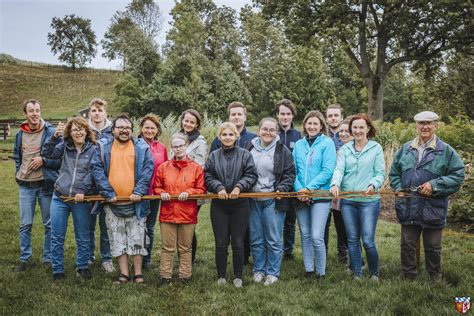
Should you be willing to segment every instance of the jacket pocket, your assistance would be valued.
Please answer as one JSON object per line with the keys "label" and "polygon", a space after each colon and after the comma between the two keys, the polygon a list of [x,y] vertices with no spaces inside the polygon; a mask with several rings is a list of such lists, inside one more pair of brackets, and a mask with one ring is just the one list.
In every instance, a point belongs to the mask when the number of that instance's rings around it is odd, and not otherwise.
{"label": "jacket pocket", "polygon": [[409,206],[410,204],[407,198],[395,198],[395,208],[398,220],[402,223],[408,220],[410,215]]}
{"label": "jacket pocket", "polygon": [[425,207],[421,210],[423,222],[431,226],[441,226],[445,224],[445,222],[447,211],[447,200],[441,199],[428,199],[425,203]]}

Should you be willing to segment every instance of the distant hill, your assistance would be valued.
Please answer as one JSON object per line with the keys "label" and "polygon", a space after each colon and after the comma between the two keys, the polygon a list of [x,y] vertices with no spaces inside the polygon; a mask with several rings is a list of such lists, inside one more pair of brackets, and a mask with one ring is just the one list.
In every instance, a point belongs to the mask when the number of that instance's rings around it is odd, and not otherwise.
{"label": "distant hill", "polygon": [[78,110],[85,108],[91,99],[97,97],[103,98],[109,102],[109,113],[115,113],[119,112],[112,103],[115,96],[115,85],[123,73],[119,71],[88,69],[81,69],[73,71],[65,67],[18,60],[9,55],[0,54],[0,118],[22,117],[22,104],[24,100],[32,98],[40,100],[42,107],[42,116],[49,118],[64,118],[78,113]]}

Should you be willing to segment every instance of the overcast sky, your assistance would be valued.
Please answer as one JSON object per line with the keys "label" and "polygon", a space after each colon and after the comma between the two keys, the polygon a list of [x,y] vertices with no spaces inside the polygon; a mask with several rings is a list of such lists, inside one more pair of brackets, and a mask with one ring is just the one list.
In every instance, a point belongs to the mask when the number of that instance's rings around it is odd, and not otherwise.
{"label": "overcast sky", "polygon": [[[47,35],[51,30],[50,25],[53,17],[63,17],[68,14],[72,14],[91,19],[92,27],[96,34],[97,42],[101,41],[106,30],[110,23],[110,19],[117,10],[124,10],[126,6],[132,0],[4,0],[0,0],[0,53],[5,53],[24,60],[55,64],[60,64],[56,57],[52,54],[47,43]],[[155,0],[161,9],[163,18],[162,31],[157,40],[160,45],[164,43],[166,34],[169,29],[169,23],[171,19],[169,12],[174,7],[175,0]],[[116,61],[109,61],[101,56],[103,52],[99,44],[96,58],[86,67],[117,69],[120,64]],[[237,10],[244,5],[251,2],[251,0],[213,0],[218,6],[227,5]]]}

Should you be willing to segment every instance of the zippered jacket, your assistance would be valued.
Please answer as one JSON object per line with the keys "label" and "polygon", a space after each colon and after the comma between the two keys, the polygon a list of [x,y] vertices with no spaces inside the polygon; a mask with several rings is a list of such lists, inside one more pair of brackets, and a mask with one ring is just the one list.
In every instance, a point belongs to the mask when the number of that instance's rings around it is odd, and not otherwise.
{"label": "zippered jacket", "polygon": [[[361,152],[357,153],[355,149],[355,141],[350,141],[340,148],[338,153],[336,166],[331,184],[336,185],[343,191],[366,191],[369,186],[373,185],[376,191],[382,187],[385,176],[385,163],[383,150],[380,144],[370,139]],[[381,198],[379,195],[374,195],[373,198],[351,198],[348,200],[366,202],[375,201]]]}
{"label": "zippered jacket", "polygon": [[[204,178],[204,171],[200,165],[187,157],[183,160],[172,160],[165,162],[159,166],[154,181],[154,191],[155,195],[159,195],[164,192],[171,194],[178,194],[185,192],[192,194],[206,194]],[[187,200],[185,201],[171,200],[169,201],[162,201],[160,211],[159,218],[160,222],[164,222],[180,224],[196,224],[198,211],[197,206],[197,200]]]}
{"label": "zippered jacket", "polygon": [[288,130],[287,131],[283,130],[280,126],[279,133],[280,141],[292,152],[294,149],[296,142],[301,139],[301,134],[299,131],[292,127]]}
{"label": "zippered jacket", "polygon": [[82,194],[89,195],[94,193],[94,183],[91,171],[91,161],[96,149],[96,145],[86,140],[81,153],[77,151],[72,141],[68,139],[64,140],[63,137],[56,138],[54,135],[44,144],[43,151],[43,155],[49,159],[61,159],[61,165],[58,177],[54,185],[55,190],[59,195],[72,197],[76,194]]}
{"label": "zippered jacket", "polygon": [[297,192],[300,190],[305,188],[311,190],[328,190],[336,162],[336,151],[334,143],[331,138],[325,135],[319,135],[310,146],[306,138],[302,138],[296,142],[293,152],[293,156],[296,170],[296,177],[294,185],[294,191]]}
{"label": "zippered jacket", "polygon": [[[44,178],[44,182],[46,187],[53,187],[56,180],[61,163],[61,159],[49,159],[43,156],[42,151],[41,153],[44,163],[42,167],[43,174]],[[21,165],[22,159],[22,135],[24,131],[20,128],[17,134],[15,139],[14,152],[13,156],[15,161],[16,167],[15,173],[18,173]],[[44,129],[41,141],[41,146],[55,133],[55,128],[48,122],[44,121]]]}
{"label": "zippered jacket", "polygon": [[[275,191],[286,192],[291,192],[293,189],[293,185],[296,176],[294,164],[293,157],[289,149],[285,145],[278,141],[275,148],[273,167],[273,172],[275,180],[273,187]],[[289,207],[289,199],[275,199],[275,209],[282,211],[288,211]],[[253,149],[254,145],[251,143],[247,145],[247,149],[249,152]]]}
{"label": "zippered jacket", "polygon": [[419,225],[425,228],[441,228],[446,225],[446,221],[448,205],[448,196],[458,191],[464,180],[464,165],[462,160],[453,148],[438,138],[437,137],[435,149],[427,147],[426,152],[420,162],[418,162],[418,152],[416,148],[411,147],[412,141],[405,143],[402,147],[395,155],[390,172],[390,181],[392,189],[396,191],[405,191],[419,186],[426,182],[430,182],[433,192],[431,197],[423,197],[416,192],[411,192],[415,197],[396,199],[395,208],[399,222],[403,225]]}
{"label": "zippered jacket", "polygon": [[240,188],[241,192],[251,192],[251,191],[257,180],[257,174],[252,156],[248,150],[235,146],[229,149],[220,148],[210,153],[209,157],[206,163],[205,172],[205,181],[208,192],[217,193],[223,189],[225,189],[228,194],[236,187]]}
{"label": "zippered jacket", "polygon": [[[108,181],[112,145],[114,140],[104,138],[99,141],[98,146],[91,163],[92,169],[92,173],[95,183],[100,194],[107,199],[111,199],[117,195]],[[154,164],[152,155],[150,151],[149,147],[143,139],[131,138],[132,143],[133,141],[135,154],[134,178],[135,184],[133,194],[144,196],[149,192],[150,182],[153,175]],[[134,204],[136,215],[139,220],[149,214],[150,209],[150,204],[149,200],[143,200]],[[96,209],[100,211],[100,208]]]}

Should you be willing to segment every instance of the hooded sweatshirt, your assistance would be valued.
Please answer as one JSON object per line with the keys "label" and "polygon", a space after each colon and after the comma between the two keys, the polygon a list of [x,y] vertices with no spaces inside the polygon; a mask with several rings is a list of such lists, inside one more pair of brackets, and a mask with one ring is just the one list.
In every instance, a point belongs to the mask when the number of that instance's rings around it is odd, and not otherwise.
{"label": "hooded sweatshirt", "polygon": [[105,124],[101,129],[97,129],[93,124],[93,122],[89,118],[88,124],[91,129],[94,133],[97,141],[101,139],[102,138],[112,139],[113,138],[112,131],[112,123],[109,119],[105,118]]}
{"label": "hooded sweatshirt", "polygon": [[274,172],[274,160],[275,150],[276,144],[279,139],[278,135],[271,144],[265,148],[261,146],[261,141],[259,137],[255,138],[251,141],[253,146],[251,153],[256,167],[258,178],[256,183],[253,188],[253,192],[273,192],[274,190],[275,177]]}
{"label": "hooded sweatshirt", "polygon": [[42,168],[35,170],[29,170],[28,167],[33,158],[40,156],[42,139],[45,123],[43,119],[40,119],[40,128],[36,130],[32,131],[28,125],[27,121],[23,122],[20,126],[20,130],[22,131],[22,144],[21,148],[22,154],[21,164],[16,176],[17,179],[22,181],[29,182],[40,181],[44,179]]}

